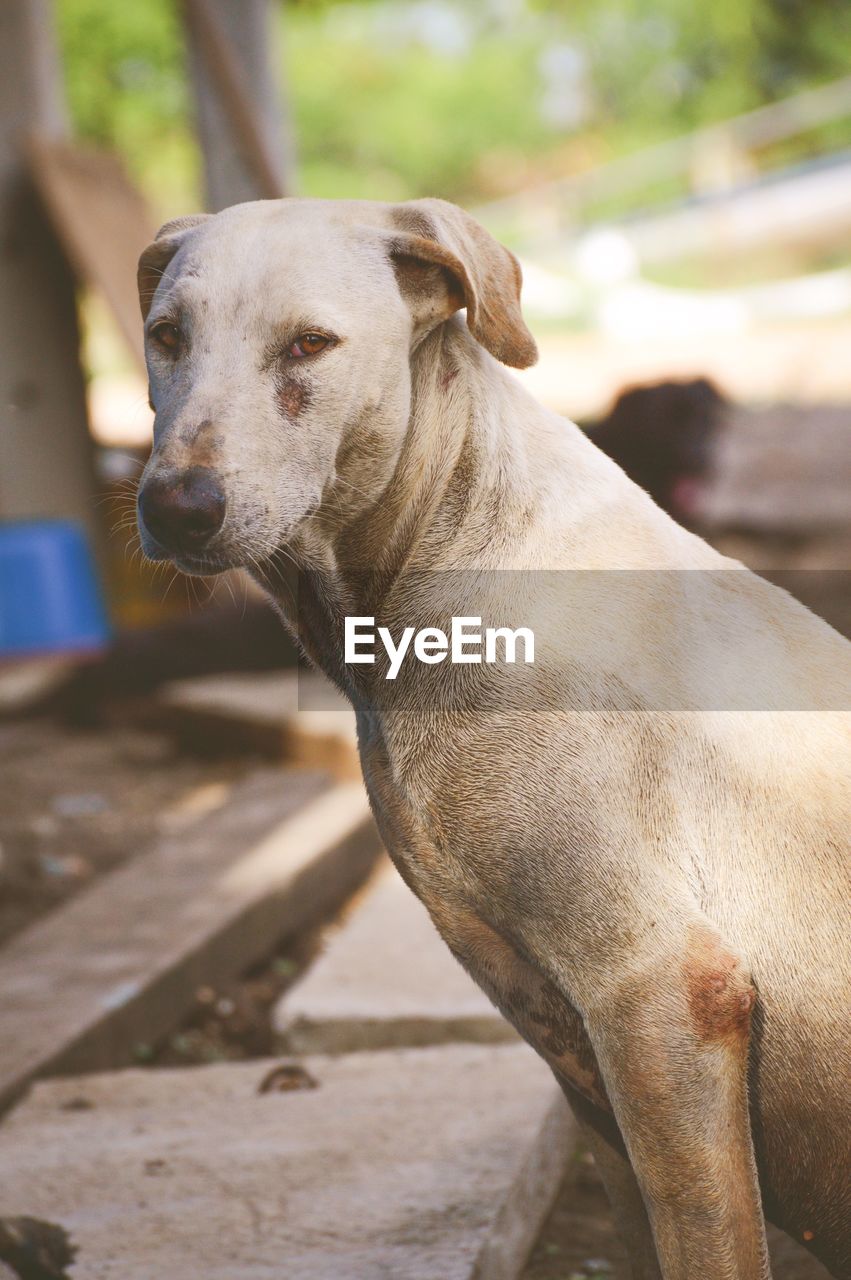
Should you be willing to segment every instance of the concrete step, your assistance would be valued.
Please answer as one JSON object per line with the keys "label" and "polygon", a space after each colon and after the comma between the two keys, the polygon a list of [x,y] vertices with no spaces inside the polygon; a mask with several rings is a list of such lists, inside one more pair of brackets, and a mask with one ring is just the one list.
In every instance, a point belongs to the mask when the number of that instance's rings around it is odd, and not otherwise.
{"label": "concrete step", "polygon": [[189,747],[206,750],[223,746],[228,750],[247,749],[307,767],[320,767],[343,779],[360,779],[354,712],[339,692],[321,675],[311,672],[287,670],[270,672],[199,677],[167,684],[156,696],[161,722]]}
{"label": "concrete step", "polygon": [[517,1035],[454,958],[427,913],[387,858],[383,858],[340,929],[327,941],[325,951],[302,980],[282,997],[274,1013],[275,1026],[292,1052],[341,1052],[397,1046],[420,1046],[458,1041],[495,1042],[515,1039]]}
{"label": "concrete step", "polygon": [[303,1059],[298,1065],[261,1061],[172,1071],[138,1070],[40,1083],[0,1128],[0,1176],[6,1214],[43,1218],[67,1230],[77,1251],[73,1280],[237,1280],[510,1280],[518,1275],[561,1180],[575,1142],[572,1119],[545,1065],[523,1044],[500,1046],[471,1045]]}

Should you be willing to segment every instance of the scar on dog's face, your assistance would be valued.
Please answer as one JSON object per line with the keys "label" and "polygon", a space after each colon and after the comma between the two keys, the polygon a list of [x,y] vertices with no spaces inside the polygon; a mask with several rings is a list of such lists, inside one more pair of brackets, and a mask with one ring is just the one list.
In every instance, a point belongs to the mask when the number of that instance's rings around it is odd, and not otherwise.
{"label": "scar on dog's face", "polygon": [[[410,350],[428,330],[466,304],[469,326],[481,343],[508,363],[531,363],[535,347],[519,313],[519,271],[513,258],[461,211],[435,200],[392,207],[362,202],[287,200],[240,205],[215,216],[201,215],[166,224],[140,261],[139,280],[152,408],[155,412],[154,449],[139,486],[139,526],[143,549],[151,559],[170,559],[187,572],[207,573],[238,565],[259,566],[287,543],[339,481],[340,457],[350,457],[360,438],[369,442],[377,469],[393,467],[410,413]],[[501,307],[505,315],[498,332],[490,332]]]}

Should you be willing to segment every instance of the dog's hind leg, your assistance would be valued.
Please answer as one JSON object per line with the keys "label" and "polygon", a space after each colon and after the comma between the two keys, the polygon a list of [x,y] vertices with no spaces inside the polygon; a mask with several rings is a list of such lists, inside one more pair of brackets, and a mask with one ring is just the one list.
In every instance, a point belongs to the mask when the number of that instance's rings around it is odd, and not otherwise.
{"label": "dog's hind leg", "polygon": [[639,1185],[631,1166],[614,1118],[593,1105],[561,1078],[560,1083],[578,1123],[584,1144],[589,1148],[610,1202],[616,1227],[623,1243],[630,1265],[632,1280],[662,1280],[654,1239]]}

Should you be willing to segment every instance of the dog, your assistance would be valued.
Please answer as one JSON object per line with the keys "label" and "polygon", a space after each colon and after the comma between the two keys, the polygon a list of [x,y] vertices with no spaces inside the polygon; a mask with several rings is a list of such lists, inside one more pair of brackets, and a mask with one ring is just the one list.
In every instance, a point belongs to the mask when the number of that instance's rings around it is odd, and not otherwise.
{"label": "dog", "polygon": [[[143,551],[196,575],[242,566],[265,588],[306,653],[353,701],[365,782],[386,847],[455,955],[555,1073],[577,1117],[614,1207],[636,1280],[765,1280],[765,1216],[803,1243],[838,1277],[851,1277],[851,1212],[847,948],[849,891],[849,646],[826,623],[674,522],[574,425],[542,408],[505,367],[527,368],[538,354],[520,309],[521,274],[516,259],[465,212],[436,198],[396,204],[287,198],[168,222],[141,258],[138,272],[156,437],[137,497]],[[394,634],[465,610],[470,582],[497,614],[528,605],[546,626],[536,664],[509,686],[508,667],[406,664],[392,684],[381,667],[343,661],[344,618],[380,615]]]}
{"label": "dog", "polygon": [[659,506],[681,524],[693,529],[700,524],[703,492],[711,478],[715,448],[727,403],[716,387],[704,377],[631,387],[621,393],[606,416],[587,427],[593,443],[617,462],[632,480],[647,492]]}

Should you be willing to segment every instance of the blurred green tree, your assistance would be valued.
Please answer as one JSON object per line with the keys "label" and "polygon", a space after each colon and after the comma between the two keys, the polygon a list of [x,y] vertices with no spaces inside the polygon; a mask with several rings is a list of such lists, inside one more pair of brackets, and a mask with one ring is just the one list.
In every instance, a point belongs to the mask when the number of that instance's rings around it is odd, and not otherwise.
{"label": "blurred green tree", "polygon": [[[847,0],[716,0],[704,6],[689,0],[311,0],[281,1],[278,57],[285,60],[296,128],[302,191],[317,194],[398,199],[433,192],[468,203],[565,173],[708,122],[713,122],[847,72],[851,55],[851,24]],[[198,181],[177,0],[56,0],[70,103],[77,131],[84,137],[117,148],[156,205],[164,211],[197,203]],[[847,121],[802,140],[797,152],[851,143]]]}
{"label": "blurred green tree", "polygon": [[141,183],[155,208],[166,211],[183,202],[198,203],[199,166],[193,137],[180,17],[176,0],[68,0],[56,0],[58,32],[63,55],[66,90],[75,130],[85,141],[118,150],[135,179]]}

